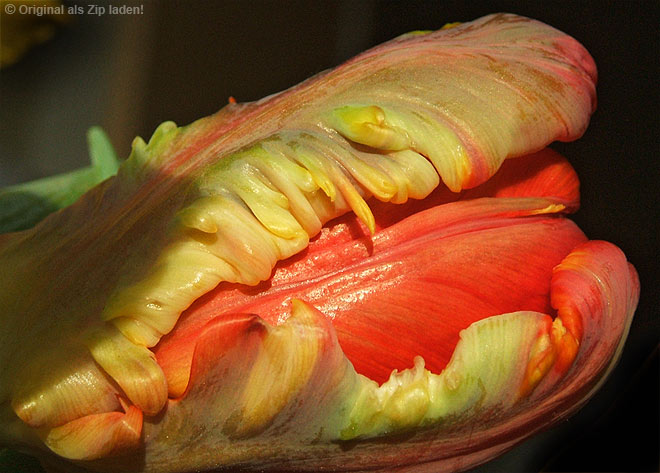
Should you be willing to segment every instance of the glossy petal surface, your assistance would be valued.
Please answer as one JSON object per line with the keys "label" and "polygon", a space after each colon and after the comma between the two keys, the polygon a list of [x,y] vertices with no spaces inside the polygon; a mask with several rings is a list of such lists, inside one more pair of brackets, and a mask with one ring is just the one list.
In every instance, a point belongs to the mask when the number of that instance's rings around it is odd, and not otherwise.
{"label": "glossy petal surface", "polygon": [[[274,325],[287,319],[291,297],[303,298],[332,319],[342,347],[359,372],[383,383],[393,369],[408,366],[415,355],[422,355],[435,372],[440,371],[451,357],[461,329],[487,316],[518,310],[550,311],[549,290],[552,270],[570,250],[586,239],[570,221],[557,219],[554,215],[534,215],[564,208],[559,198],[515,202],[512,198],[492,201],[467,202],[479,196],[542,196],[550,192],[542,186],[553,186],[568,206],[576,206],[578,184],[573,171],[564,159],[549,150],[527,159],[507,162],[490,183],[458,196],[440,189],[423,201],[396,208],[375,205],[373,210],[378,231],[372,238],[353,215],[343,218],[320,235],[302,255],[277,266],[271,279],[252,288],[223,284],[197,301],[180,319],[177,330],[156,347],[157,359],[165,368],[171,395],[177,396],[186,386],[188,365],[198,331],[209,319],[231,312],[256,313]],[[464,202],[440,206],[457,198]],[[393,351],[392,346],[406,346],[401,352]],[[360,315],[352,316],[357,306]]]}

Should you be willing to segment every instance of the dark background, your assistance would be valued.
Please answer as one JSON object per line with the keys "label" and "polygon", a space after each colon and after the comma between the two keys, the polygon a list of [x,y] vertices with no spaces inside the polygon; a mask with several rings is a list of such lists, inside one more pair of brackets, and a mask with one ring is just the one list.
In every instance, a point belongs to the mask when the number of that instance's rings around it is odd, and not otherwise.
{"label": "dark background", "polygon": [[[231,95],[241,102],[254,100],[288,87],[367,48],[413,29],[436,29],[450,21],[468,21],[495,11],[507,11],[539,19],[579,39],[592,54],[599,68],[599,106],[584,137],[576,143],[552,145],[570,159],[581,178],[583,206],[573,218],[591,239],[604,239],[619,245],[639,272],[642,289],[639,307],[620,364],[600,391],[580,413],[524,443],[502,457],[478,469],[484,472],[535,471],[658,471],[659,445],[659,373],[658,200],[660,169],[658,162],[658,58],[660,54],[658,1],[510,1],[351,1],[290,1],[234,1],[110,2],[115,5],[143,5],[142,15],[77,15],[59,27],[51,41],[31,50],[21,61],[0,73],[0,186],[77,168],[88,163],[84,134],[91,125],[101,125],[107,130],[120,156],[128,156],[130,141],[137,133],[147,139],[161,121],[172,120],[181,125],[219,110]],[[83,5],[87,2],[70,2],[66,5]]]}

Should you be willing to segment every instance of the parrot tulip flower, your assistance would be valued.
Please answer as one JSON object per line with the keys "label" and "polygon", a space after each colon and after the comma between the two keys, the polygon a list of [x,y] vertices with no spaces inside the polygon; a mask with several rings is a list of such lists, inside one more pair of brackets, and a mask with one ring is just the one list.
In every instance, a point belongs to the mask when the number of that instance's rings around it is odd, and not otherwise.
{"label": "parrot tulip flower", "polygon": [[615,245],[589,240],[565,215],[579,207],[578,177],[565,159],[545,146],[556,140],[570,141],[582,135],[595,108],[596,66],[586,50],[572,38],[540,22],[501,13],[433,32],[415,32],[392,40],[287,91],[250,104],[231,103],[215,115],[180,128],[170,122],[161,125],[147,144],[137,137],[130,156],[117,173],[32,229],[0,236],[0,306],[3,329],[0,335],[0,443],[37,454],[45,466],[59,471],[139,472],[237,471],[383,471],[430,472],[463,470],[489,459],[579,408],[596,390],[619,355],[636,306],[639,286],[635,271]]}

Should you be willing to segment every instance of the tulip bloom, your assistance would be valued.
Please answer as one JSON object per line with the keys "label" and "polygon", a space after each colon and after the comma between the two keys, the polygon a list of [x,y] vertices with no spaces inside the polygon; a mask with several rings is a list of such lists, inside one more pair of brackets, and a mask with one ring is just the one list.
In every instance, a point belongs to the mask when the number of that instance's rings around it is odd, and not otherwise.
{"label": "tulip bloom", "polygon": [[554,140],[570,141],[583,135],[595,106],[596,65],[577,41],[541,23],[512,15],[492,15],[464,25],[401,36],[282,93],[251,104],[230,104],[217,114],[181,128],[170,122],[160,125],[148,144],[138,138],[120,172],[32,229],[0,236],[0,305],[2,312],[0,442],[37,453],[46,465],[67,470],[140,472],[231,471],[454,471],[482,463],[581,406],[599,386],[621,350],[637,302],[639,286],[635,271],[615,245],[589,240],[565,215],[579,207],[578,178],[565,159],[545,147]]}

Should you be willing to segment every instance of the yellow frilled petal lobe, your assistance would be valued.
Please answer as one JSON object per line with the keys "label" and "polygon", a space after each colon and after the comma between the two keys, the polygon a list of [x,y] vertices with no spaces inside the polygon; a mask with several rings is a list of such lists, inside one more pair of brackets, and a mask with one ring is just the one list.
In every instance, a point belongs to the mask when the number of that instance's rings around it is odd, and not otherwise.
{"label": "yellow frilled petal lobe", "polygon": [[[117,388],[99,367],[84,346],[81,344],[62,347],[53,351],[43,353],[41,357],[29,364],[24,366],[18,376],[18,382],[13,394],[12,407],[15,413],[27,424],[33,427],[57,426],[85,415],[105,412],[115,410],[120,407]],[[53,359],[62,360],[56,365],[51,364]]]}
{"label": "yellow frilled petal lobe", "polygon": [[161,368],[155,360],[153,353],[146,348],[133,343],[126,338],[115,328],[108,323],[104,328],[89,335],[85,341],[95,361],[117,382],[131,402],[147,415],[156,415],[163,407],[167,399],[167,384]]}
{"label": "yellow frilled petal lobe", "polygon": [[[525,375],[528,361],[549,317],[538,313],[521,312],[488,318],[464,330],[451,362],[441,374],[434,374],[424,368],[424,361],[417,356],[413,368],[394,373],[382,386],[356,372],[341,350],[329,320],[304,302],[294,301],[290,318],[281,325],[273,328],[255,316],[237,315],[212,321],[201,335],[195,352],[189,386],[182,397],[169,403],[166,416],[156,424],[145,423],[145,436],[161,440],[147,445],[153,462],[149,471],[178,471],[185,466],[203,470],[213,465],[230,465],[249,459],[251,467],[264,468],[282,461],[300,461],[320,455],[327,467],[341,466],[342,442],[371,439],[425,425],[444,430],[468,428],[476,418],[493,418],[492,409],[497,408],[502,418],[518,400],[518,389]],[[176,439],[177,446],[188,452],[186,458],[160,463],[157,459],[173,446],[168,439]],[[353,446],[354,459],[368,455],[374,444],[366,443]],[[403,458],[422,458],[419,453],[405,452]]]}
{"label": "yellow frilled petal lobe", "polygon": [[523,380],[527,359],[547,316],[537,313],[520,312],[492,317],[478,322],[461,332],[460,339],[450,363],[440,374],[434,374],[425,369],[423,360],[417,356],[414,368],[399,373],[395,371],[387,382],[380,387],[375,383],[365,383],[358,395],[358,400],[350,414],[348,426],[340,433],[343,439],[372,437],[424,424],[443,422],[454,424],[462,415],[476,418],[496,405],[504,412],[516,402],[515,389]]}
{"label": "yellow frilled petal lobe", "polygon": [[372,105],[370,106],[345,106],[334,110],[334,116],[332,122],[339,133],[356,142],[378,149],[389,151],[397,151],[408,149],[411,145],[410,139],[405,131],[387,125],[384,111],[378,106]]}
{"label": "yellow frilled petal lobe", "polygon": [[270,329],[263,342],[259,355],[250,371],[242,398],[242,422],[248,427],[243,429],[239,423],[232,435],[239,436],[256,433],[268,426],[274,417],[295,397],[300,395],[301,389],[307,385],[318,363],[317,359],[323,350],[322,339],[315,337],[299,337],[314,321],[314,313],[300,301],[293,301],[292,316],[289,323]]}
{"label": "yellow frilled petal lobe", "polygon": [[45,444],[54,452],[63,457],[75,460],[92,460],[108,456],[121,451],[129,451],[136,448],[140,443],[142,424],[142,414],[140,410],[131,405],[125,412],[109,412],[82,417],[61,426],[50,429],[43,430],[40,434]]}

